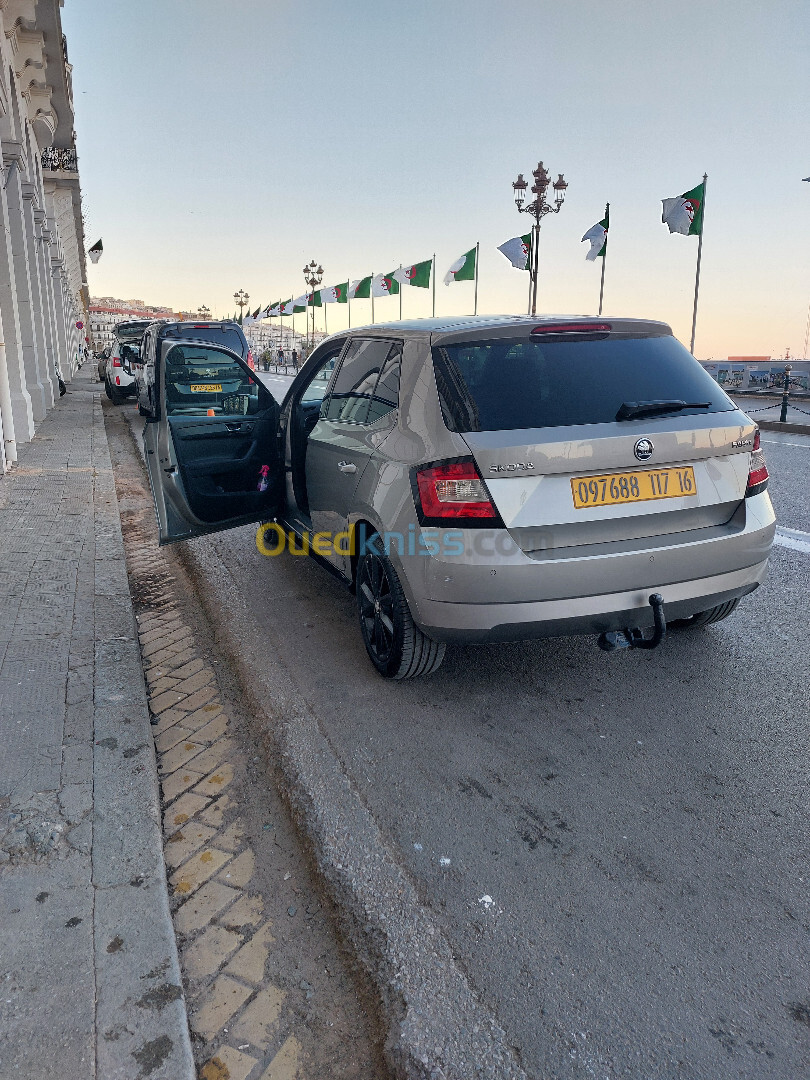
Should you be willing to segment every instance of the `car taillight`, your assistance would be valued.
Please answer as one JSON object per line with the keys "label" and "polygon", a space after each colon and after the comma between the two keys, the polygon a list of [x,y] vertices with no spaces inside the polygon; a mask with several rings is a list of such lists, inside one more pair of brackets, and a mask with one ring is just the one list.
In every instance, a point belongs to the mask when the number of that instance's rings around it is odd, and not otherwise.
{"label": "car taillight", "polygon": [[120,376],[116,376],[116,385],[120,386]]}
{"label": "car taillight", "polygon": [[250,349],[247,356],[247,363],[250,369],[255,371],[255,364],[252,352]]}
{"label": "car taillight", "polygon": [[113,367],[118,367],[119,369],[122,365],[120,359],[116,357],[117,358],[113,358]]}
{"label": "car taillight", "polygon": [[748,481],[745,496],[749,497],[758,494],[767,488],[769,476],[764,452],[761,448],[760,433],[758,429],[755,434],[753,447],[750,459]]}
{"label": "car taillight", "polygon": [[416,483],[423,524],[428,524],[435,520],[463,520],[469,524],[475,519],[493,524],[500,518],[493,504],[486,487],[473,461],[462,461],[423,467],[416,470]]}

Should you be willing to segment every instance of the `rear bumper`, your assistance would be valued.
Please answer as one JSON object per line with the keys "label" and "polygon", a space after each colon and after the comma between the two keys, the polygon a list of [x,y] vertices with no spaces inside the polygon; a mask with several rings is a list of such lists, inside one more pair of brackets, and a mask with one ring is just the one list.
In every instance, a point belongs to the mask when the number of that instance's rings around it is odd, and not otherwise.
{"label": "rear bumper", "polygon": [[476,642],[509,641],[532,638],[601,633],[630,626],[646,628],[654,624],[648,596],[657,591],[663,596],[667,620],[685,618],[730,600],[744,596],[756,589],[766,575],[768,559],[756,565],[726,573],[689,581],[602,595],[520,603],[456,603],[423,599],[420,603],[420,625],[427,635],[438,641]]}

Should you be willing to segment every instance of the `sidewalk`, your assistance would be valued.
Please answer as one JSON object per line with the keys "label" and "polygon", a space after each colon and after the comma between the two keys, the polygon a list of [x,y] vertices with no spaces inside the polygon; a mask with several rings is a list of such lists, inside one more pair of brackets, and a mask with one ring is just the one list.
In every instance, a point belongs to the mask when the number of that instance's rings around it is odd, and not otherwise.
{"label": "sidewalk", "polygon": [[736,404],[746,412],[763,430],[780,431],[797,434],[810,434],[810,397],[790,397],[785,423],[780,422],[782,395],[756,395],[732,392],[729,394]]}
{"label": "sidewalk", "polygon": [[166,887],[154,753],[137,637],[126,573],[116,493],[93,365],[87,365],[20,453],[18,467],[0,479],[0,809],[0,1079],[51,1080],[55,1077],[185,1080],[195,1076]]}

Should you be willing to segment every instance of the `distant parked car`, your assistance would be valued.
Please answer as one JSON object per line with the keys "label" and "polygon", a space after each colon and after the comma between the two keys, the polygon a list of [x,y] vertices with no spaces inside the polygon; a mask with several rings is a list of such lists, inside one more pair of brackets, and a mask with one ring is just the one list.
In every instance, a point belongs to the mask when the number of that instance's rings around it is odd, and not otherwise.
{"label": "distant parked car", "polygon": [[[250,348],[240,325],[232,320],[197,322],[160,322],[150,324],[144,336],[139,360],[133,368],[136,382],[136,394],[141,415],[152,415],[155,398],[155,374],[157,361],[178,341],[209,342],[229,349],[237,355],[253,370],[254,362]],[[199,391],[195,391],[194,402],[200,403]]]}
{"label": "distant parked car", "polygon": [[222,341],[193,341],[194,327],[175,325],[149,353],[151,373],[144,442],[162,544],[262,521],[257,542],[276,555],[291,536],[356,592],[360,632],[373,665],[385,677],[399,679],[430,673],[440,665],[447,642],[499,641],[593,633],[603,648],[655,647],[670,620],[693,629],[724,619],[763,581],[776,525],[757,426],[723,391],[663,323],[630,319],[484,316],[418,320],[354,329],[328,339],[316,349],[279,403],[253,376],[242,351]]}
{"label": "distant parked car", "polygon": [[108,346],[97,355],[97,368],[99,381],[103,382],[105,381],[107,360],[108,360],[110,353],[110,349]]}
{"label": "distant parked car", "polygon": [[139,320],[115,325],[113,341],[105,368],[105,389],[108,397],[116,405],[121,404],[125,398],[136,395],[134,366],[139,359],[141,342],[144,332],[151,324],[149,320]]}

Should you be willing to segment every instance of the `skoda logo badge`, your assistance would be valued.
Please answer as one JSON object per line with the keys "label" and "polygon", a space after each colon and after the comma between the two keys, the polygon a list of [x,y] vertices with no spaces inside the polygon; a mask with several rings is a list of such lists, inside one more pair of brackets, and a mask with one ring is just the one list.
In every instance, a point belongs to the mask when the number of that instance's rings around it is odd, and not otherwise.
{"label": "skoda logo badge", "polygon": [[654,450],[654,446],[651,440],[647,438],[641,438],[636,441],[634,448],[634,453],[637,459],[641,461],[649,459],[652,455]]}

